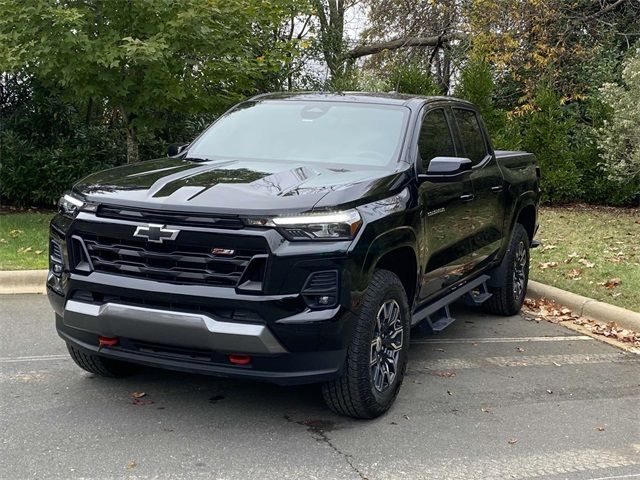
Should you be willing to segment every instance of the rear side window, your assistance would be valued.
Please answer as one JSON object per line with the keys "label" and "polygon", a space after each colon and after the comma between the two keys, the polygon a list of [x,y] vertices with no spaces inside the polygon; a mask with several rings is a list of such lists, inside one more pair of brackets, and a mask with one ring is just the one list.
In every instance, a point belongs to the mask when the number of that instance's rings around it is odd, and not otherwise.
{"label": "rear side window", "polygon": [[484,159],[488,152],[486,146],[485,141],[476,113],[470,110],[453,108],[457,124],[460,134],[460,138],[467,157],[472,161],[473,165],[480,163]]}
{"label": "rear side window", "polygon": [[426,170],[430,161],[435,157],[442,156],[447,156],[452,157],[456,156],[454,145],[450,129],[443,109],[437,109],[427,113],[422,124],[419,137],[419,151],[424,171]]}

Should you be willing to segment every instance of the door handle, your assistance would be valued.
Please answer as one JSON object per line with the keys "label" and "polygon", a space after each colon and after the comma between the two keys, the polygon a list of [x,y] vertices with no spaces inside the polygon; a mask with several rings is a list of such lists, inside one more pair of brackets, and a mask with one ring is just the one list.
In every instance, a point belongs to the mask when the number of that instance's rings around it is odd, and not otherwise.
{"label": "door handle", "polygon": [[468,202],[474,200],[475,196],[474,194],[465,194],[460,196],[460,200],[461,200],[464,202]]}
{"label": "door handle", "polygon": [[498,185],[491,187],[491,191],[495,193],[499,193],[503,191],[503,186],[501,185]]}

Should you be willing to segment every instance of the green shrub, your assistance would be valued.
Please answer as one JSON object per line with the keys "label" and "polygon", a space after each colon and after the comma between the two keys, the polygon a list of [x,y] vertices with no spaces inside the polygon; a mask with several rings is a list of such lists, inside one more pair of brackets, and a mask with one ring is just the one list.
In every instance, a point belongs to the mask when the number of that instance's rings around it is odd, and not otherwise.
{"label": "green shrub", "polygon": [[62,139],[51,146],[38,146],[24,136],[10,130],[0,133],[1,151],[0,176],[0,195],[4,201],[17,206],[51,206],[56,202],[62,192],[70,188],[76,181],[92,172],[124,163],[125,153],[112,144],[113,133],[101,128],[92,127],[74,139]]}
{"label": "green shrub", "polygon": [[399,65],[392,68],[390,73],[388,82],[392,90],[402,93],[421,95],[442,95],[442,91],[434,81],[432,75],[421,65],[417,63],[407,63],[409,64]]}

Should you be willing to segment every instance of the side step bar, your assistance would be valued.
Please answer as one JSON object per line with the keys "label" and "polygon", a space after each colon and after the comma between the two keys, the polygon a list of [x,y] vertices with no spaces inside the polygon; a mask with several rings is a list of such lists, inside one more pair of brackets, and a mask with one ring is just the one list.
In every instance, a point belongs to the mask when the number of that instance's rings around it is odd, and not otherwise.
{"label": "side step bar", "polygon": [[440,332],[456,320],[450,314],[449,305],[460,298],[465,297],[466,303],[475,306],[479,305],[491,297],[486,286],[486,282],[490,279],[490,275],[482,275],[455,290],[447,295],[415,312],[414,312],[411,323],[412,327],[424,321],[424,326],[429,328],[434,332]]}

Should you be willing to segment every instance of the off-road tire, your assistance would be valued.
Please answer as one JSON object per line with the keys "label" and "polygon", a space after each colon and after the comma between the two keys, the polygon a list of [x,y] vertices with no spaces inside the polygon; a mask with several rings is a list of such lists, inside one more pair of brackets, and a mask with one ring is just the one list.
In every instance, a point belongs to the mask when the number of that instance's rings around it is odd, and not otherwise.
{"label": "off-road tire", "polygon": [[72,359],[79,367],[89,372],[99,376],[112,378],[125,377],[130,375],[139,369],[137,365],[106,358],[104,357],[82,351],[68,344],[67,348]]}
{"label": "off-road tire", "polygon": [[[364,295],[361,309],[358,317],[341,376],[334,380],[322,385],[322,393],[327,406],[336,413],[356,418],[367,419],[378,417],[389,409],[399,392],[405,372],[408,358],[410,323],[410,311],[405,291],[399,278],[392,272],[385,270],[376,270]],[[383,391],[378,391],[374,383],[371,359],[378,315],[382,310],[383,305],[393,304],[394,299],[399,308],[400,320],[402,327],[402,345],[399,349],[398,361],[394,379],[388,383],[388,387]]]}
{"label": "off-road tire", "polygon": [[[519,312],[524,301],[528,282],[530,258],[529,254],[530,240],[526,230],[521,224],[516,224],[514,228],[510,242],[502,264],[496,267],[489,290],[492,295],[483,305],[483,309],[488,313],[506,316],[512,316]],[[520,288],[516,288],[517,281],[515,277],[518,273],[521,278]],[[519,257],[524,252],[524,264],[520,265],[523,261]],[[497,276],[496,272],[501,272]]]}

